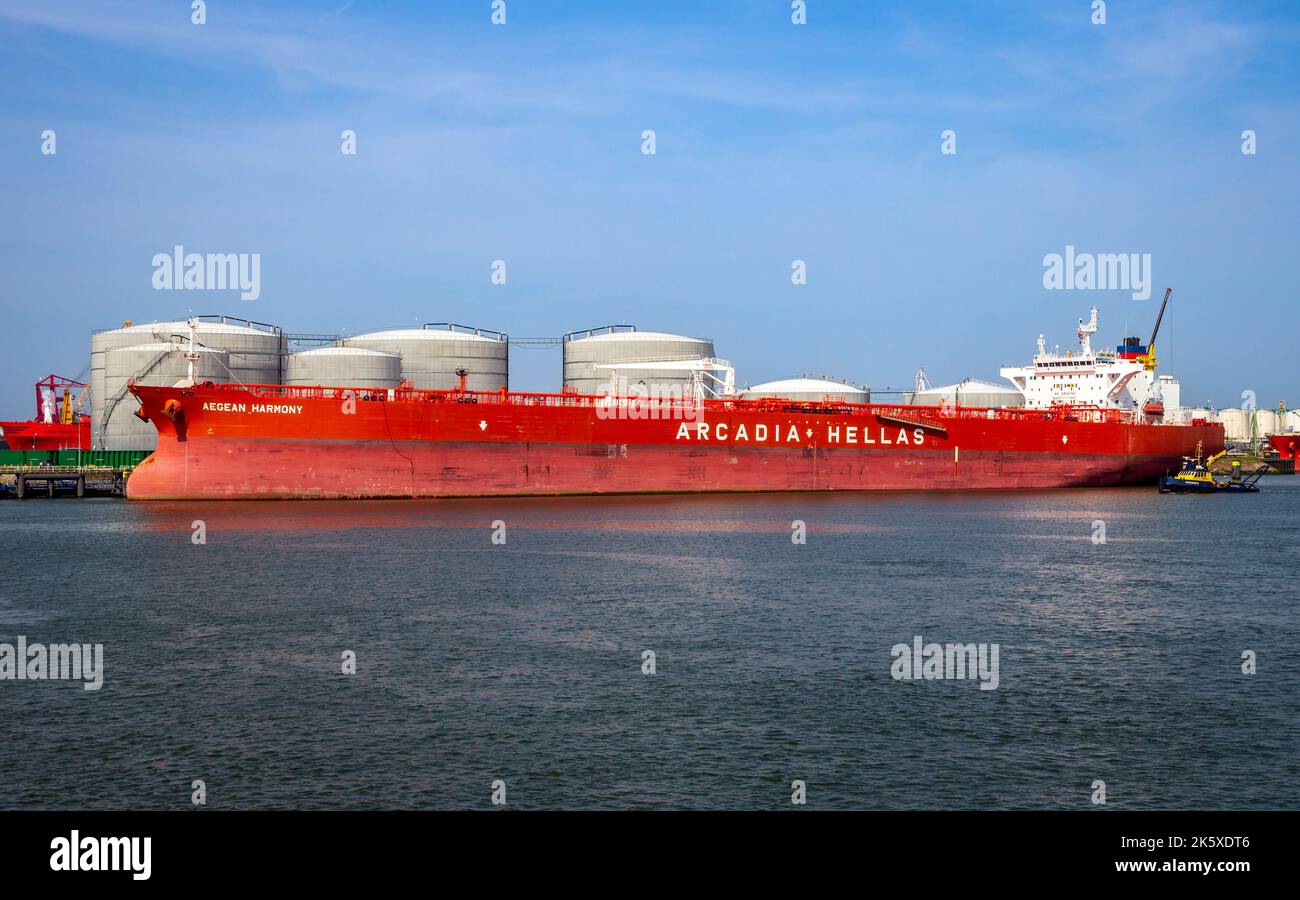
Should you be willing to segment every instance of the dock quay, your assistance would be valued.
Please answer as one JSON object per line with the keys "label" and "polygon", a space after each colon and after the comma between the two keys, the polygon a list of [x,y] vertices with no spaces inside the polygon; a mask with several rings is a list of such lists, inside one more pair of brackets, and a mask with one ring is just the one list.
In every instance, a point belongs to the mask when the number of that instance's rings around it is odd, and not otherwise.
{"label": "dock quay", "polygon": [[11,496],[19,500],[40,496],[50,497],[65,496],[80,498],[88,496],[123,496],[129,469],[97,466],[0,466],[0,496]]}
{"label": "dock quay", "polygon": [[1296,460],[1276,455],[1248,454],[1230,452],[1210,465],[1210,471],[1214,474],[1232,474],[1232,462],[1239,462],[1242,475],[1254,474],[1266,465],[1269,466],[1267,475],[1294,475],[1296,471]]}
{"label": "dock quay", "polygon": [[124,496],[126,482],[132,469],[149,454],[148,450],[54,450],[44,451],[0,450],[0,498],[28,499],[35,497],[85,497]]}

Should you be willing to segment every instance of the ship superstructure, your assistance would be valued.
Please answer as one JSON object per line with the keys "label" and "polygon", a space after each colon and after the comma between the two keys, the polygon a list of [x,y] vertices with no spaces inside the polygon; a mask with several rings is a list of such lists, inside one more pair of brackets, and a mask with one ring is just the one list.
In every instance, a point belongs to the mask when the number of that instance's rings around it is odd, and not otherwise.
{"label": "ship superstructure", "polygon": [[1078,348],[1064,352],[1046,350],[1044,335],[1039,334],[1036,352],[1029,366],[1003,367],[999,372],[1024,394],[1026,408],[1048,408],[1056,406],[1090,406],[1139,412],[1157,419],[1178,406],[1178,385],[1171,377],[1156,375],[1155,340],[1171,293],[1167,290],[1152,337],[1145,345],[1137,337],[1129,337],[1112,352],[1094,350],[1092,340],[1098,329],[1098,309],[1093,307],[1088,321],[1078,320]]}

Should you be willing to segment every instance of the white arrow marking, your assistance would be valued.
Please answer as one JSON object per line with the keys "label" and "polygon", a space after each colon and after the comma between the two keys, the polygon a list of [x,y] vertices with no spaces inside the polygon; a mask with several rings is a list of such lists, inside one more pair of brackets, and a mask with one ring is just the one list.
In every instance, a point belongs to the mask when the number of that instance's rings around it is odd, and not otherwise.
{"label": "white arrow marking", "polygon": [[480,430],[486,431],[487,423],[485,420],[481,420],[479,423]]}

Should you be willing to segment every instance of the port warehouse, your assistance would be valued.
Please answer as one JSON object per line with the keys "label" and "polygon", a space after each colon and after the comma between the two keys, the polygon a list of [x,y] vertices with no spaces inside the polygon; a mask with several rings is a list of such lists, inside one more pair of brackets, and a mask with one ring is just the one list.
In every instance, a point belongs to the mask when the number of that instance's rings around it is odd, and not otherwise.
{"label": "port warehouse", "polygon": [[[326,385],[383,389],[407,382],[419,389],[447,390],[458,387],[462,370],[470,391],[508,390],[510,337],[504,332],[450,323],[430,323],[420,327],[377,330],[351,336],[285,333],[281,327],[230,316],[199,316],[197,324],[196,373],[200,380],[254,384]],[[559,338],[516,338],[516,344],[557,344],[562,348],[561,375],[564,390],[587,394],[692,391],[704,372],[705,388],[719,388],[731,363],[717,358],[713,340],[639,329],[630,325],[611,325],[567,333]],[[90,352],[92,446],[97,450],[149,450],[157,444],[154,426],[133,415],[137,404],[126,388],[129,381],[170,386],[185,377],[189,322],[178,320],[124,326],[92,333]],[[994,407],[1023,406],[1024,397],[1014,386],[974,378],[943,386],[917,385],[915,390],[887,392],[906,404]],[[871,402],[872,390],[864,385],[827,375],[807,374],[735,389],[741,398],[781,397],[797,401]],[[1273,432],[1300,431],[1300,414],[1263,409],[1254,412],[1198,408],[1173,414],[1222,421],[1229,443],[1244,443]],[[1167,396],[1178,387],[1168,376],[1160,376]]]}

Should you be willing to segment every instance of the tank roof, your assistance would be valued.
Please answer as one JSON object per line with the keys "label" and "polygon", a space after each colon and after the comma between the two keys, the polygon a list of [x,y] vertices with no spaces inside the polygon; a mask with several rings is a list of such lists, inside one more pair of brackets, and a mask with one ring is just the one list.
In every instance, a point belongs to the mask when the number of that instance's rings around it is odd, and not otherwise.
{"label": "tank roof", "polygon": [[828,377],[807,375],[803,376],[780,379],[753,385],[744,389],[746,392],[761,391],[775,391],[779,390],[806,393],[813,392],[841,392],[868,393],[868,388],[851,382],[834,379]]}
{"label": "tank roof", "polygon": [[999,383],[972,378],[968,378],[961,382],[947,385],[935,386],[916,392],[917,394],[952,393],[958,391],[973,391],[981,393],[1005,393],[1019,396],[1023,393],[1012,385]]}
{"label": "tank roof", "polygon": [[572,338],[570,342],[580,342],[599,341],[603,342],[632,341],[654,341],[711,343],[711,339],[693,337],[682,335],[658,332],[638,331],[623,331],[588,335],[582,337]]}
{"label": "tank roof", "polygon": [[403,328],[368,332],[351,336],[343,340],[365,339],[370,340],[459,340],[499,342],[499,338],[473,333],[431,328]]}
{"label": "tank roof", "polygon": [[[272,326],[240,319],[229,321],[208,321],[201,319],[195,323],[198,333],[257,334],[271,336],[276,335],[279,329]],[[186,320],[176,320],[144,323],[136,323],[118,328],[98,330],[93,334],[134,333],[161,331],[168,331],[180,334],[188,334],[190,323]]]}

